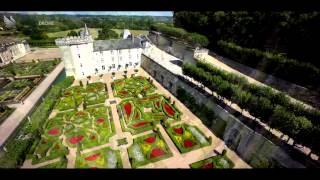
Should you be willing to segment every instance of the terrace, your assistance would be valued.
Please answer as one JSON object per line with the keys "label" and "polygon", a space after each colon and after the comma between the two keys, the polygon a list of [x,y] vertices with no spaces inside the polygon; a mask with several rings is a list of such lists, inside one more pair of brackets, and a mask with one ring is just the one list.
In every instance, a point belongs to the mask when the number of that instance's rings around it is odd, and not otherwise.
{"label": "terrace", "polygon": [[[211,131],[204,126],[201,121],[173,96],[143,70],[139,69],[138,73],[130,78],[123,78],[123,74],[119,73],[115,75],[116,80],[112,81],[112,75],[106,75],[89,79],[94,83],[86,83],[87,79],[80,82],[75,81],[72,86],[64,90],[51,113],[43,128],[40,138],[34,144],[22,168],[45,168],[49,167],[88,168],[190,168],[192,164],[218,155],[213,151],[219,152],[224,143],[213,135]],[[234,167],[248,167],[238,156],[229,150],[226,156],[232,160],[238,159]],[[229,168],[234,166],[225,166]]]}

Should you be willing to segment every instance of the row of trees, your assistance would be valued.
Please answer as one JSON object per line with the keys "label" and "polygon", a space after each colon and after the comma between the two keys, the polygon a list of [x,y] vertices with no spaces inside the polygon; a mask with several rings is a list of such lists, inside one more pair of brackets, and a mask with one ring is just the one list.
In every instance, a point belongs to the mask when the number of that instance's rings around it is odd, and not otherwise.
{"label": "row of trees", "polygon": [[[282,94],[272,93],[266,89],[253,86],[244,88],[243,84],[232,82],[236,80],[227,80],[223,75],[215,74],[210,70],[202,67],[189,64],[184,64],[182,68],[185,75],[189,76],[198,81],[213,91],[214,91],[223,99],[229,99],[232,103],[236,103],[241,108],[248,111],[252,115],[271,127],[279,130],[283,133],[294,139],[296,144],[297,143],[303,144],[309,147],[314,151],[319,152],[320,148],[319,144],[320,140],[319,131],[320,133],[320,123],[315,118],[314,120],[308,119],[304,116],[297,115],[288,108],[282,105],[281,101],[286,101]],[[251,91],[246,88],[252,88]],[[257,91],[254,94],[253,90]],[[238,81],[242,83],[242,80]]]}
{"label": "row of trees", "polygon": [[207,36],[210,42],[210,48],[214,49],[217,41],[222,40],[233,42],[243,47],[256,48],[262,50],[271,49],[269,50],[281,53],[286,53],[289,58],[296,59],[301,62],[310,62],[320,67],[320,61],[318,61],[318,46],[314,46],[320,41],[320,12],[309,12],[287,11],[214,11],[202,12],[181,11],[177,12],[174,12],[174,20],[175,26],[184,28],[188,31],[197,32]]}
{"label": "row of trees", "polygon": [[[6,158],[10,159],[10,160],[15,162],[15,166],[19,166],[24,160],[30,148],[35,140],[40,137],[39,135],[43,133],[43,125],[46,121],[48,119],[49,115],[57,101],[56,101],[60,96],[62,90],[68,87],[73,83],[74,79],[73,77],[67,77],[66,79],[59,83],[55,85],[51,88],[41,104],[37,108],[30,117],[30,120],[25,120],[27,121],[22,127],[18,134],[13,139],[9,139],[5,147],[7,149],[5,154]],[[20,139],[17,137],[21,136],[25,136],[27,135],[31,136],[30,138]],[[0,166],[6,166],[1,164],[0,164]]]}
{"label": "row of trees", "polygon": [[269,99],[273,106],[278,104],[284,107],[289,111],[293,112],[296,116],[304,116],[311,120],[314,124],[320,125],[320,111],[313,109],[307,108],[302,104],[297,102],[295,103],[291,101],[289,97],[284,94],[285,93],[273,91],[270,87],[257,85],[248,82],[246,78],[243,77],[236,74],[227,72],[214,67],[209,64],[204,62],[198,61],[196,66],[208,72],[213,76],[217,76],[229,83],[233,84],[238,85],[241,90],[248,92],[255,95],[255,96],[262,97]]}
{"label": "row of trees", "polygon": [[181,87],[179,86],[176,91],[177,95],[176,97],[184,104],[198,117],[203,121],[206,126],[210,127],[214,119],[217,118],[213,110],[206,107],[205,105],[196,103],[196,99],[194,98],[192,94],[189,93]]}
{"label": "row of trees", "polygon": [[153,30],[161,32],[167,35],[175,37],[180,39],[184,39],[189,42],[190,42],[195,45],[207,46],[209,43],[209,42],[206,36],[193,32],[194,33],[190,33],[183,29],[174,27],[167,24],[161,23],[156,23],[151,26],[151,30]]}
{"label": "row of trees", "polygon": [[[241,63],[260,70],[265,72],[295,83],[305,86],[319,86],[320,80],[320,69],[309,63],[300,62],[296,60],[287,58],[280,54],[267,52],[256,49],[249,48],[245,48],[237,45],[233,43],[220,40],[217,44],[217,52],[222,55],[230,58]],[[300,75],[303,74],[303,76]]]}

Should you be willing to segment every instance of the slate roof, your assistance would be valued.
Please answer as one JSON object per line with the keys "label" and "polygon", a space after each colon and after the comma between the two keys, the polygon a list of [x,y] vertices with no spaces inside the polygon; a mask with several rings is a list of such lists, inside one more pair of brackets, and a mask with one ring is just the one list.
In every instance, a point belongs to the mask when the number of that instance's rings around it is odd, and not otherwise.
{"label": "slate roof", "polygon": [[120,39],[102,40],[95,40],[93,44],[94,51],[103,51],[112,50],[127,49],[138,48],[142,48],[141,40],[137,38],[134,38],[133,40],[130,38],[126,39]]}

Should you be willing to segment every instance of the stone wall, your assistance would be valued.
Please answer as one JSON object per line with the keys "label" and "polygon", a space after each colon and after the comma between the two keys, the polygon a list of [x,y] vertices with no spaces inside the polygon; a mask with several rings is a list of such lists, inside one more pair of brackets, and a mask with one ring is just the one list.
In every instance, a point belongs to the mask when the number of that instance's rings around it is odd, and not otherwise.
{"label": "stone wall", "polygon": [[294,160],[282,149],[261,135],[255,132],[232,115],[215,103],[213,98],[205,95],[201,93],[196,89],[182,77],[169,70],[155,61],[142,54],[141,67],[152,76],[168,90],[173,94],[176,95],[176,91],[179,86],[185,89],[186,91],[194,96],[198,103],[204,104],[208,107],[213,108],[218,118],[212,120],[212,125],[210,129],[212,130],[214,134],[224,140],[225,144],[231,149],[235,151],[240,157],[253,167],[257,168],[264,167],[275,167],[298,168],[303,168],[304,166],[300,163]]}

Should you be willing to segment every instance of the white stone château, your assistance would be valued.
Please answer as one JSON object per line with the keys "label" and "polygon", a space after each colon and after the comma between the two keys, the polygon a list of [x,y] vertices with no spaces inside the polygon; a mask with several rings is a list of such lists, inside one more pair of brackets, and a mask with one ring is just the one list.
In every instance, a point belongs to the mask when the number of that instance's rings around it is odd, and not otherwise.
{"label": "white stone ch\u00e2teau", "polygon": [[28,44],[26,40],[21,40],[16,38],[10,37],[1,37],[0,40],[0,66],[5,65],[23,56],[29,52],[30,50],[29,44]]}
{"label": "white stone ch\u00e2teau", "polygon": [[140,67],[141,56],[143,49],[146,45],[146,41],[141,38],[131,36],[125,39],[99,40],[94,40],[90,34],[88,29],[85,24],[85,28],[81,31],[80,36],[62,38],[56,39],[56,45],[61,49],[62,53],[62,58],[64,62],[66,74],[68,76],[73,76],[77,79],[83,79],[93,75],[100,75],[113,72],[123,71]]}

